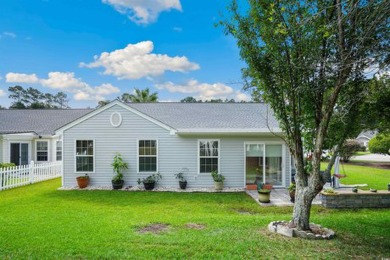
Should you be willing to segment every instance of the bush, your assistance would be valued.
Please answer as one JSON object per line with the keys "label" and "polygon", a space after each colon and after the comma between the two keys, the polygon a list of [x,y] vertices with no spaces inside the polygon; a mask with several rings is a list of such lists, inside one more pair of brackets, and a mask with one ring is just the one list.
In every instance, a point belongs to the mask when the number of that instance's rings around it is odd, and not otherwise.
{"label": "bush", "polygon": [[377,135],[369,141],[369,151],[372,153],[378,153],[390,155],[390,134],[379,134]]}
{"label": "bush", "polygon": [[14,167],[16,165],[13,163],[0,163],[0,168]]}
{"label": "bush", "polygon": [[345,141],[343,145],[339,151],[339,155],[340,155],[342,161],[347,162],[349,161],[353,154],[361,150],[361,144],[355,140],[349,139]]}

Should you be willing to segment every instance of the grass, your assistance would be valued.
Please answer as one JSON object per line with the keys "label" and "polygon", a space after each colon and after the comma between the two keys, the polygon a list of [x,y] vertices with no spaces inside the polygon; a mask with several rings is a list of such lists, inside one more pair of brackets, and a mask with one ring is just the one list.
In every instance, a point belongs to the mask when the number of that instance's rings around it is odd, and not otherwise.
{"label": "grass", "polygon": [[[390,170],[364,166],[361,166],[350,164],[341,163],[339,169],[340,174],[346,174],[347,177],[341,179],[341,183],[349,185],[356,184],[367,184],[367,187],[358,187],[361,189],[366,189],[373,188],[379,190],[387,190],[387,186],[390,181]],[[325,169],[327,163],[321,163],[322,169]]]}
{"label": "grass", "polygon": [[354,152],[353,156],[359,156],[371,154],[369,151],[359,151],[355,153]]}
{"label": "grass", "polygon": [[[313,207],[311,221],[336,230],[337,237],[330,241],[311,241],[300,239],[292,239],[269,233],[266,229],[267,224],[274,220],[290,219],[293,207],[261,207],[244,193],[184,193],[97,191],[56,191],[60,184],[60,179],[0,192],[0,259],[168,259],[243,259],[266,258],[298,259],[305,258],[337,259],[352,258],[390,258],[390,230],[389,221],[390,209],[334,210],[325,209],[319,206]],[[141,228],[153,223],[168,224],[168,231],[157,234],[136,232]],[[189,223],[196,223],[206,228],[199,230],[185,227]]]}

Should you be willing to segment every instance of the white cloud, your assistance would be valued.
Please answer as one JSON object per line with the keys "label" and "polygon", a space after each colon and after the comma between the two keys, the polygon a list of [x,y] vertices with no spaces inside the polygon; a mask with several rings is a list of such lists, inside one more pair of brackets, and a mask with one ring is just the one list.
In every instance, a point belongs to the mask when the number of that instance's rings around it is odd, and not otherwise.
{"label": "white cloud", "polygon": [[6,92],[5,91],[0,89],[0,97],[7,95],[6,94]]}
{"label": "white cloud", "polygon": [[75,100],[94,100],[98,101],[106,99],[104,96],[106,96],[120,92],[120,89],[110,84],[103,84],[99,86],[91,87],[88,83],[84,82],[79,78],[76,78],[73,72],[50,72],[47,79],[39,79],[35,74],[31,74],[13,73],[11,72],[6,75],[6,82],[31,83],[38,83],[46,87],[66,92],[73,93]]}
{"label": "white cloud", "polygon": [[78,88],[84,88],[88,86],[88,84],[84,82],[80,79],[74,77],[74,73],[70,72],[52,72],[48,73],[48,79],[41,79],[40,82],[42,85],[50,88],[63,90],[67,89]]}
{"label": "white cloud", "polygon": [[38,83],[39,81],[39,80],[36,74],[32,74],[16,73],[11,72],[6,74],[6,82],[15,83],[13,82],[30,83]]}
{"label": "white cloud", "polygon": [[196,80],[191,80],[183,84],[175,84],[171,82],[167,82],[162,84],[158,84],[155,86],[159,89],[164,89],[170,92],[175,93],[180,93],[192,95],[197,99],[205,100],[216,99],[229,99],[233,98],[237,101],[245,100],[243,101],[249,101],[250,97],[246,94],[234,89],[233,88],[222,83],[216,83],[212,84],[206,83],[201,83]]}
{"label": "white cloud", "polygon": [[3,35],[8,37],[15,38],[16,38],[16,34],[12,32],[3,32]]}
{"label": "white cloud", "polygon": [[184,72],[192,70],[196,70],[200,68],[198,64],[190,62],[185,56],[179,57],[178,56],[170,57],[168,55],[151,53],[154,48],[153,42],[149,41],[145,41],[135,44],[129,44],[123,49],[116,50],[109,53],[105,52],[101,53],[99,57],[97,56],[94,57],[95,61],[87,64],[82,62],[80,65],[81,67],[94,68],[101,67],[105,68],[104,74],[109,75],[113,75],[121,79],[139,79],[145,77],[152,77],[162,75],[165,71]]}
{"label": "white cloud", "polygon": [[137,24],[148,24],[156,21],[160,13],[164,11],[168,11],[172,9],[175,9],[179,11],[182,11],[180,0],[102,0],[103,3],[113,6],[116,10],[122,14],[127,15],[129,19]]}

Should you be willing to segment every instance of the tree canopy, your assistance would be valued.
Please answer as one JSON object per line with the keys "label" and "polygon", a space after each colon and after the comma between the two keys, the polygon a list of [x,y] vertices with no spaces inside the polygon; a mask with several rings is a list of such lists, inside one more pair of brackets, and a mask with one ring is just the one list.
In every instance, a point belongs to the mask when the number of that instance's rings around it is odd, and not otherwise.
{"label": "tree canopy", "polygon": [[135,93],[133,94],[126,93],[122,94],[121,99],[124,102],[143,103],[150,102],[158,102],[158,94],[157,92],[151,93],[150,92],[149,88],[142,90],[135,88]]}
{"label": "tree canopy", "polygon": [[25,90],[22,86],[18,86],[9,87],[8,90],[10,93],[9,98],[14,100],[9,108],[14,109],[34,109],[57,108],[68,108],[68,104],[69,100],[67,98],[67,94],[60,92],[54,95],[50,93],[43,93],[37,89],[30,87]]}
{"label": "tree canopy", "polygon": [[236,1],[231,2],[229,17],[222,23],[226,33],[236,38],[241,57],[248,66],[242,70],[249,88],[256,88],[261,94],[261,98],[271,106],[284,133],[283,137],[295,161],[297,171],[296,178],[296,200],[291,225],[303,230],[309,230],[310,209],[312,201],[327,181],[320,172],[320,160],[325,141],[332,136],[330,129],[341,125],[343,130],[338,133],[338,137],[333,137],[336,143],[342,144],[351,131],[348,125],[354,122],[359,114],[360,105],[368,90],[368,84],[364,84],[366,79],[365,70],[375,67],[380,70],[388,69],[389,62],[389,32],[390,1],[361,1],[357,0],[347,1],[338,0],[332,1],[315,0],[301,1],[282,0],[277,2],[270,0],[249,0],[248,5],[238,6]]}

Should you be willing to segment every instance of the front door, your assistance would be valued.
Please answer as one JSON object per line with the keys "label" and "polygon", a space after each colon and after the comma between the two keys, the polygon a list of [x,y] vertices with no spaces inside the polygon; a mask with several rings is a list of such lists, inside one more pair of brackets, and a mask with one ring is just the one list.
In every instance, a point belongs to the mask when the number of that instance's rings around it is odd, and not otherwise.
{"label": "front door", "polygon": [[284,182],[283,181],[283,149],[281,144],[272,144],[250,143],[245,143],[245,148],[246,182],[247,188],[251,185],[258,184],[259,182],[272,184],[274,186],[283,186]]}
{"label": "front door", "polygon": [[18,166],[19,165],[26,165],[29,163],[28,160],[28,143],[11,143],[10,152],[10,162],[13,163]]}

